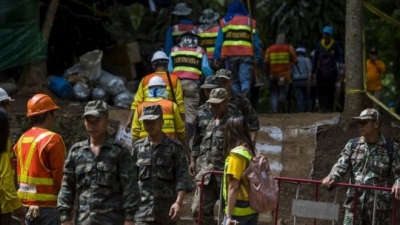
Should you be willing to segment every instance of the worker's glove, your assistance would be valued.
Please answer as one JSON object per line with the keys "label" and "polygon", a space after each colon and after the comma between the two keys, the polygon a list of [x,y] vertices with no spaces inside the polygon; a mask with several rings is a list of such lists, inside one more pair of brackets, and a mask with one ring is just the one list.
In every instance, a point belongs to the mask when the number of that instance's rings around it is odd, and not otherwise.
{"label": "worker's glove", "polygon": [[27,217],[30,221],[34,221],[36,218],[40,217],[40,215],[39,206],[30,206],[27,213]]}

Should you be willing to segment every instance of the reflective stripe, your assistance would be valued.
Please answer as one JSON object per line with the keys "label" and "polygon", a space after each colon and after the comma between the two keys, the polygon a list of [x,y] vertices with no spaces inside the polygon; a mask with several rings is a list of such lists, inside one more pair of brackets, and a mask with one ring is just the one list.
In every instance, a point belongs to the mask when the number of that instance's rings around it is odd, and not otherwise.
{"label": "reflective stripe", "polygon": [[201,53],[201,47],[200,49],[196,49],[196,51],[187,51],[183,50],[177,51],[173,51],[171,54],[171,56],[176,56],[180,55],[187,56],[187,55],[194,56],[201,59],[203,55],[202,51]]}
{"label": "reflective stripe", "polygon": [[280,52],[278,53],[271,53],[270,56],[270,64],[273,64],[288,63],[286,64],[290,63],[290,59],[289,54],[288,52]]}
{"label": "reflective stripe", "polygon": [[[256,213],[256,211],[251,208],[249,203],[249,206],[247,207],[239,207],[235,205],[233,209],[232,215],[237,216],[245,216],[250,215]],[[249,152],[245,150],[243,146],[239,146],[229,151],[232,153],[240,155],[244,157],[249,161],[251,161],[252,157],[249,153]],[[227,204],[227,190],[226,171],[227,168],[228,156],[225,161],[224,175],[223,178],[223,196]],[[225,208],[225,212],[227,211],[227,207],[228,207],[226,204]]]}
{"label": "reflective stripe", "polygon": [[25,137],[22,139],[22,143],[25,144],[32,143],[34,139],[34,137]]}
{"label": "reflective stripe", "polygon": [[218,33],[216,32],[205,32],[198,35],[202,38],[213,38],[218,36]]}
{"label": "reflective stripe", "polygon": [[175,66],[174,71],[184,71],[191,72],[195,73],[199,75],[202,73],[201,70],[194,68],[189,67],[185,67],[181,66],[182,67],[176,67]]}
{"label": "reflective stripe", "polygon": [[245,41],[224,41],[223,44],[225,46],[241,46],[252,47],[252,46],[251,42]]}
{"label": "reflective stripe", "polygon": [[222,30],[224,33],[228,30],[242,30],[251,31],[251,30],[250,26],[246,25],[230,25],[232,24],[228,25],[222,28]]}
{"label": "reflective stripe", "polygon": [[[22,175],[21,178],[27,178],[28,172],[32,159],[34,153],[36,149],[37,144],[42,140],[48,136],[52,135],[53,133],[48,131],[46,132],[45,132],[36,137],[31,143],[31,145],[29,149],[27,157],[25,161],[25,166],[24,164],[22,154],[22,142],[26,143],[24,144],[28,144],[28,142],[25,142],[24,141],[24,139],[28,139],[25,137],[23,137],[22,141],[20,142],[18,146],[18,152],[20,160],[20,174]],[[19,181],[24,183],[28,183],[28,181],[26,180],[19,180]]]}
{"label": "reflective stripe", "polygon": [[24,192],[18,191],[18,195],[20,199],[36,200],[39,201],[57,201],[57,195],[49,194],[31,193]]}
{"label": "reflective stripe", "polygon": [[32,177],[25,175],[18,175],[18,180],[21,182],[33,184],[42,185],[52,185],[54,184],[54,180],[51,178],[42,178]]}
{"label": "reflective stripe", "polygon": [[166,120],[173,120],[174,119],[174,115],[163,115],[163,119]]}

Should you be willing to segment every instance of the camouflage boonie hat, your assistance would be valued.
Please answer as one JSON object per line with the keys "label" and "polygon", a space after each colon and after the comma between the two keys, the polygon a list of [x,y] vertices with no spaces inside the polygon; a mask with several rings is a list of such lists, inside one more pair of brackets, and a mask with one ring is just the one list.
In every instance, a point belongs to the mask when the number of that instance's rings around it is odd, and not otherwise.
{"label": "camouflage boonie hat", "polygon": [[162,109],[161,105],[157,104],[155,105],[147,106],[143,108],[142,114],[139,120],[143,121],[144,120],[155,120],[159,118],[159,117],[163,115]]}
{"label": "camouflage boonie hat", "polygon": [[211,91],[209,100],[206,101],[209,103],[211,103],[218,104],[222,102],[226,99],[228,98],[228,93],[226,89],[222,88],[216,88]]}
{"label": "camouflage boonie hat", "polygon": [[232,79],[232,72],[229,70],[225,69],[221,69],[217,71],[215,76],[219,78],[224,78],[230,80]]}
{"label": "camouflage boonie hat", "polygon": [[354,117],[351,119],[364,120],[379,120],[379,112],[377,110],[370,108],[368,108],[361,112],[361,113],[358,117]]}
{"label": "camouflage boonie hat", "polygon": [[202,89],[211,89],[218,88],[220,85],[220,83],[216,76],[210,76],[206,78],[204,84],[199,87]]}
{"label": "camouflage boonie hat", "polygon": [[105,102],[100,100],[97,100],[88,102],[85,108],[84,115],[81,117],[83,118],[88,115],[91,115],[97,117],[101,117],[108,114],[109,105]]}

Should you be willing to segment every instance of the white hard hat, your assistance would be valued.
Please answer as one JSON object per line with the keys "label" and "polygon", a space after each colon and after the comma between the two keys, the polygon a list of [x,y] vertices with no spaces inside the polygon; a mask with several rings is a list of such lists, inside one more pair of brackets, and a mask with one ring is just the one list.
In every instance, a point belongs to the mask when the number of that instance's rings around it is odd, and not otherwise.
{"label": "white hard hat", "polygon": [[7,93],[3,88],[0,88],[0,102],[8,100],[6,101],[14,101],[14,99],[11,99],[9,95]]}
{"label": "white hard hat", "polygon": [[162,51],[158,51],[154,53],[152,58],[151,61],[152,62],[156,60],[167,60],[169,59],[165,52]]}
{"label": "white hard hat", "polygon": [[159,76],[155,76],[153,77],[149,80],[149,82],[148,87],[157,86],[166,86],[166,84],[163,79]]}

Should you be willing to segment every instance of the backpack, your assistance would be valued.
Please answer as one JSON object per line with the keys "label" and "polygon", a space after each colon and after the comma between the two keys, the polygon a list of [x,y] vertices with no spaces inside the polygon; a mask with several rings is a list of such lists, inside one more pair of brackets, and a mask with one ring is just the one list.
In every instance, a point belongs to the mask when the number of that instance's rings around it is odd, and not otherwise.
{"label": "backpack", "polygon": [[[385,139],[386,145],[385,143],[385,148],[387,151],[390,162],[390,166],[391,164],[393,159],[394,151],[394,142],[391,140]],[[359,137],[352,139],[352,142],[351,149],[353,153],[354,151],[358,145],[358,140],[359,142],[360,137]]]}
{"label": "backpack", "polygon": [[272,210],[277,204],[279,200],[279,187],[271,172],[268,160],[265,156],[259,155],[252,159],[243,174],[243,177],[248,178],[250,187],[249,190],[249,199],[250,205],[252,209],[258,212],[268,212]]}
{"label": "backpack", "polygon": [[317,69],[320,75],[325,78],[336,78],[338,71],[336,61],[334,56],[331,52],[327,51],[324,51],[320,54],[317,65]]}

